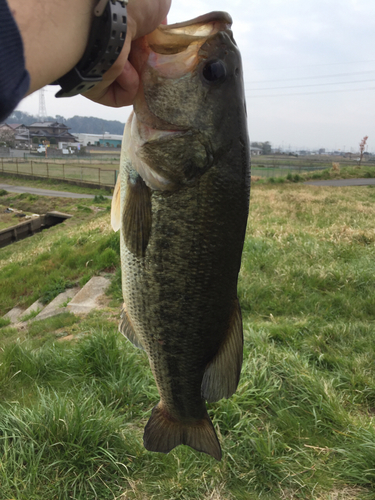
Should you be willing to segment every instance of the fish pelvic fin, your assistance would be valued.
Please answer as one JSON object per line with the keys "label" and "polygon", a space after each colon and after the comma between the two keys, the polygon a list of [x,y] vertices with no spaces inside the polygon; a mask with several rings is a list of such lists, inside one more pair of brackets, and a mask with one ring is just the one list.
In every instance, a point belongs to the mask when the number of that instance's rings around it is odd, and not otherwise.
{"label": "fish pelvic fin", "polygon": [[123,233],[125,243],[130,252],[139,257],[144,257],[150,236],[152,223],[151,192],[139,174],[134,174],[128,177],[125,199],[123,217]]}
{"label": "fish pelvic fin", "polygon": [[121,207],[120,209],[121,201],[121,181],[120,176],[118,176],[114,190],[111,205],[111,225],[114,231],[116,232],[120,229],[121,225]]}
{"label": "fish pelvic fin", "polygon": [[209,402],[214,402],[224,398],[230,398],[236,390],[239,382],[243,358],[243,332],[241,311],[238,298],[234,302],[229,328],[225,339],[216,355],[213,359],[207,366],[203,377],[201,389],[202,389],[202,397]]}
{"label": "fish pelvic fin", "polygon": [[143,345],[139,337],[136,333],[130,321],[125,308],[123,308],[120,319],[119,327],[119,331],[136,347],[140,349],[144,350]]}
{"label": "fish pelvic fin", "polygon": [[147,450],[155,452],[168,453],[176,447],[182,444],[187,445],[196,450],[210,455],[220,462],[222,455],[221,448],[215,430],[208,414],[201,419],[192,423],[185,423],[170,416],[168,412],[163,408],[162,401],[153,408],[151,416],[144,430],[144,445]]}

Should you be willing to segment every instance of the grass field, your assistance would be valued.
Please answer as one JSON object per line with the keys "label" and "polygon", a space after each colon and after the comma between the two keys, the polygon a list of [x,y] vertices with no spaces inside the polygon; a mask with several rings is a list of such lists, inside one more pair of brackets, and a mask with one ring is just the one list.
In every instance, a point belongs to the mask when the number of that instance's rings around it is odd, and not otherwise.
{"label": "grass field", "polygon": [[116,182],[119,165],[119,157],[116,161],[110,162],[96,161],[92,163],[76,160],[62,160],[46,159],[26,160],[14,158],[10,160],[1,159],[0,168],[0,173],[42,177],[48,179],[68,180],[79,181],[101,185],[114,186]]}
{"label": "grass field", "polygon": [[[113,272],[108,306],[82,320],[68,314],[32,324],[29,329],[19,331],[6,325],[0,329],[0,462],[0,498],[23,500],[109,499],[198,500],[266,499],[363,500],[375,498],[375,187],[324,188],[303,185],[293,182],[254,184],[251,196],[251,208],[238,291],[243,312],[245,342],[244,361],[239,388],[233,397],[208,406],[222,444],[222,463],[182,446],[167,455],[151,454],[142,447],[143,428],[158,397],[145,355],[116,333],[121,301],[118,238],[109,227],[108,200],[100,202],[11,197],[13,205],[20,204],[24,210],[49,203],[76,215],[71,220],[0,251],[0,315],[18,303],[25,307],[44,293],[52,296],[58,288],[86,282],[92,274]],[[72,334],[74,341],[61,341]]]}

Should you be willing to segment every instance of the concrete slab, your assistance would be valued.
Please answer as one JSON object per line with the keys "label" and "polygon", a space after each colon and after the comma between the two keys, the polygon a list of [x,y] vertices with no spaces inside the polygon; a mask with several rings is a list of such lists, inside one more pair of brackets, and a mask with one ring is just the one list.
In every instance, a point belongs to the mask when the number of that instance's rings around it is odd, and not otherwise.
{"label": "concrete slab", "polygon": [[17,323],[21,316],[23,315],[24,311],[24,310],[18,307],[15,307],[9,311],[2,317],[9,320],[10,318],[11,324]]}
{"label": "concrete slab", "polygon": [[39,300],[35,301],[30,307],[23,312],[22,317],[24,317],[32,313],[33,312],[37,311],[41,312],[45,307],[45,305]]}
{"label": "concrete slab", "polygon": [[67,312],[67,308],[62,305],[68,301],[68,300],[73,298],[79,290],[77,286],[76,288],[71,288],[60,294],[54,299],[35,317],[33,321],[38,320],[42,320],[62,313]]}
{"label": "concrete slab", "polygon": [[82,288],[67,306],[68,311],[72,312],[74,314],[88,314],[92,310],[100,307],[100,299],[104,294],[110,283],[109,279],[99,276],[90,279],[88,283]]}

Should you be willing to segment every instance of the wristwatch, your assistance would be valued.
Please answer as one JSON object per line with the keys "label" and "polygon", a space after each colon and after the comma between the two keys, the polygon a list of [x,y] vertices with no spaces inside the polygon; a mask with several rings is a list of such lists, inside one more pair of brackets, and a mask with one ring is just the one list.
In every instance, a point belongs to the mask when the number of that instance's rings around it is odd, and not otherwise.
{"label": "wristwatch", "polygon": [[117,59],[124,45],[127,31],[127,13],[126,6],[129,0],[100,0],[94,10],[94,17],[89,36],[88,44],[82,58],[73,69],[53,83],[62,86],[61,90],[56,93],[56,97],[69,97],[84,93],[91,89],[97,83],[101,81],[104,73],[106,73]]}

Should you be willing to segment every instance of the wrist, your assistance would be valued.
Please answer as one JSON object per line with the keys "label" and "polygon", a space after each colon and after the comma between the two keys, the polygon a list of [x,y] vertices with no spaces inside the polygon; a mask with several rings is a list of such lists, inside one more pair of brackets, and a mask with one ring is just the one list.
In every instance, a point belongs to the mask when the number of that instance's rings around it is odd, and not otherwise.
{"label": "wrist", "polygon": [[112,68],[117,60],[120,59],[126,39],[127,31],[127,10],[126,8],[127,0],[102,0],[95,6],[95,14],[93,19],[87,46],[82,57],[74,67],[55,82],[63,87],[56,95],[56,97],[68,97],[87,92],[97,84],[103,80],[103,76]]}
{"label": "wrist", "polygon": [[67,0],[54,2],[37,0],[33,1],[15,0],[7,0],[22,37],[26,67],[30,75],[31,81],[28,94],[50,83],[71,69],[81,58],[86,46],[93,15],[93,10],[98,0]]}

